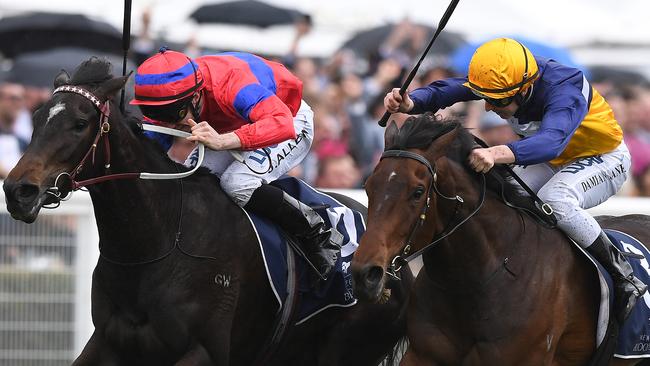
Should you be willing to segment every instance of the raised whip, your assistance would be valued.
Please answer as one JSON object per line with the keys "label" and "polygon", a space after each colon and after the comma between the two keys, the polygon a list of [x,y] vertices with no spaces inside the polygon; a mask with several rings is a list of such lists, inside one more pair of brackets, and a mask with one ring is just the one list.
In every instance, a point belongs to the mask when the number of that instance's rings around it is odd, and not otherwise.
{"label": "raised whip", "polygon": [[[400,89],[400,95],[404,95],[408,87],[415,76],[421,64],[425,57],[428,53],[434,42],[442,30],[446,25],[449,19],[456,7],[460,0],[452,0],[449,5],[442,17],[432,38],[428,45],[421,56],[419,60],[409,74],[407,78],[403,84]],[[390,112],[386,111],[378,123],[381,127],[385,127],[390,116]]]}

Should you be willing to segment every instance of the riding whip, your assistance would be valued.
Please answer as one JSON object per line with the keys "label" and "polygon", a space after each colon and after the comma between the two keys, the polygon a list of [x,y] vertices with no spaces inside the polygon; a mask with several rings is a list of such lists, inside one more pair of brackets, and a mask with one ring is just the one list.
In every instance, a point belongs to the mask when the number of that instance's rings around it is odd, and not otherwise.
{"label": "riding whip", "polygon": [[[123,27],[122,45],[123,53],[123,59],[122,76],[126,76],[127,62],[128,53],[130,46],[130,40],[131,10],[132,0],[125,0],[124,4]],[[122,113],[124,113],[125,91],[125,87],[123,87],[121,91],[120,109]]]}
{"label": "riding whip", "polygon": [[[407,78],[401,87],[399,93],[403,96],[416,74],[421,64],[438,36],[446,25],[449,19],[456,7],[460,0],[452,0],[449,5],[445,12],[440,20],[436,30],[431,40],[426,48],[422,54],[419,60],[409,74]],[[381,127],[385,127],[390,116],[390,112],[386,111],[378,123]]]}

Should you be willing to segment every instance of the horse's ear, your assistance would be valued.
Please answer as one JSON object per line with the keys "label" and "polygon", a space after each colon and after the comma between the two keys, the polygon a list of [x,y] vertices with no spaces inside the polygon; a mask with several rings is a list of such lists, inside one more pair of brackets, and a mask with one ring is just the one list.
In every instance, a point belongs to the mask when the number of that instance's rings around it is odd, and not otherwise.
{"label": "horse's ear", "polygon": [[131,72],[125,76],[113,78],[103,83],[95,92],[95,93],[100,99],[105,100],[111,99],[119,90],[123,88],[128,80],[132,73]]}
{"label": "horse's ear", "polygon": [[57,75],[54,80],[54,87],[55,89],[63,85],[67,85],[69,83],[70,77],[68,73],[64,70],[62,69]]}
{"label": "horse's ear", "polygon": [[395,139],[397,137],[399,130],[395,121],[393,119],[386,128],[385,133],[385,137],[384,144],[385,148],[388,148],[394,145]]}

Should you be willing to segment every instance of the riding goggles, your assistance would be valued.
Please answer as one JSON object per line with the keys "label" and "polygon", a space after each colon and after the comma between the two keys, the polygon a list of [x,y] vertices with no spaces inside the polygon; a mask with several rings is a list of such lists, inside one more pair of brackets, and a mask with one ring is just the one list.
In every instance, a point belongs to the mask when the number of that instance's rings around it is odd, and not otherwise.
{"label": "riding goggles", "polygon": [[189,103],[191,103],[191,98],[164,105],[138,105],[143,115],[148,118],[153,120],[168,123],[176,123],[182,120],[187,116],[189,109]]}
{"label": "riding goggles", "polygon": [[503,108],[507,106],[513,102],[517,94],[514,95],[509,97],[501,98],[497,99],[493,98],[491,98],[473,89],[470,90],[477,96],[484,100],[491,105],[492,105],[499,108]]}

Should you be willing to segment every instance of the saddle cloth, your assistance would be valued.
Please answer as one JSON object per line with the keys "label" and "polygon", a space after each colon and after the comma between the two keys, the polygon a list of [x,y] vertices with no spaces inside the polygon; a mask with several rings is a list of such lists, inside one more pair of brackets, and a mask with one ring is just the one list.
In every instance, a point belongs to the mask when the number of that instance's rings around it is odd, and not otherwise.
{"label": "saddle cloth", "polygon": [[[620,358],[643,358],[650,357],[650,295],[647,291],[644,296],[638,300],[631,314],[619,331],[619,336],[614,356]],[[636,276],[646,284],[650,284],[650,253],[643,244],[633,237],[620,231],[605,229],[606,233],[616,247],[623,252],[630,252],[644,256],[644,259],[627,258],[631,265]],[[583,250],[598,269],[601,288],[601,298],[597,331],[597,345],[601,344],[606,331],[613,299],[613,287],[611,278],[602,266]]]}
{"label": "saddle cloth", "polygon": [[[331,307],[346,307],[353,306],[357,301],[353,295],[351,274],[348,270],[354,253],[358,247],[361,236],[365,230],[365,223],[361,213],[350,209],[329,195],[317,191],[301,180],[290,177],[283,177],[271,183],[305,204],[315,208],[316,212],[321,216],[328,227],[334,226],[344,237],[341,254],[333,271],[325,282],[321,282],[314,290],[310,284],[312,270],[301,256],[296,256],[296,268],[298,275],[298,308],[294,310],[295,324],[300,324],[322,311]],[[272,223],[269,219],[246,212],[257,234],[270,285],[281,308],[288,296],[287,281],[288,276],[287,257],[288,244],[286,239],[279,228]]]}

